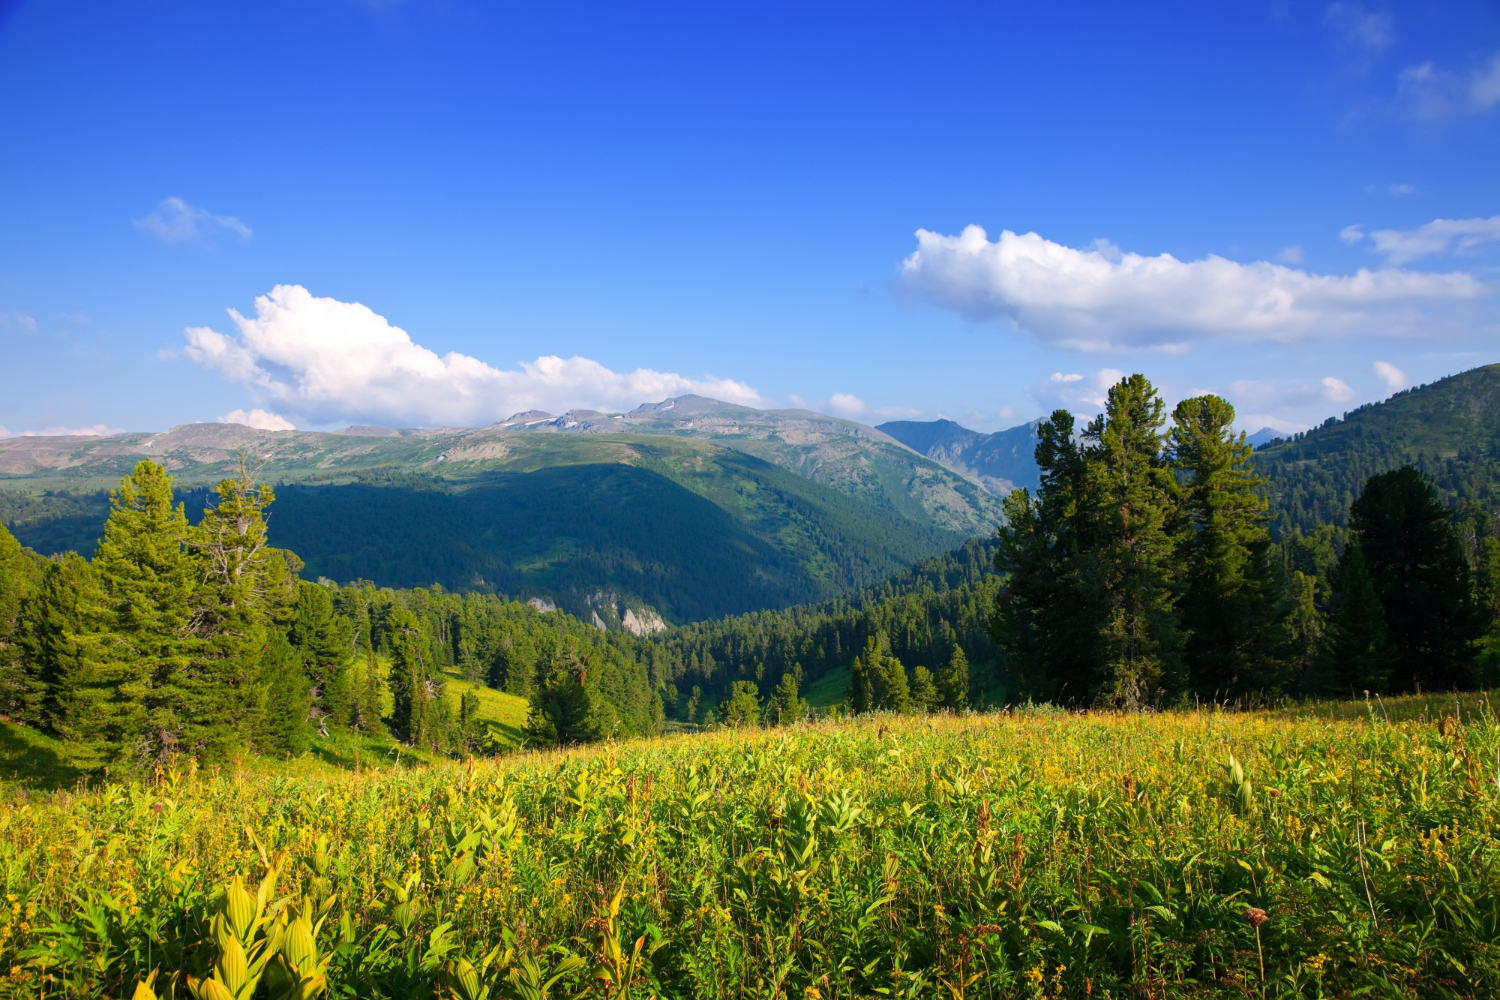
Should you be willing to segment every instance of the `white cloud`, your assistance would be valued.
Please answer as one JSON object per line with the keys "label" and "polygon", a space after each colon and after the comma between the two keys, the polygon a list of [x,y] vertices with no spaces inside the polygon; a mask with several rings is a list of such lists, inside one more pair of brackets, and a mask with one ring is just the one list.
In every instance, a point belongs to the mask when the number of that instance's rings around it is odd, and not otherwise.
{"label": "white cloud", "polygon": [[1410,195],[1415,193],[1416,189],[1414,185],[1403,183],[1394,183],[1387,185],[1386,192],[1393,197],[1400,197]]}
{"label": "white cloud", "polygon": [[1057,372],[1052,374],[1047,383],[1027,388],[1029,393],[1038,403],[1045,414],[1060,408],[1077,413],[1091,415],[1102,411],[1107,399],[1108,390],[1126,375],[1121,369],[1105,367],[1089,375]]}
{"label": "white cloud", "polygon": [[[1484,243],[1500,240],[1500,214],[1487,218],[1451,219],[1438,219],[1409,230],[1383,229],[1367,234],[1377,251],[1385,255],[1392,266],[1399,266],[1421,257],[1452,251],[1460,253],[1470,250]],[[1351,225],[1341,231],[1341,239],[1350,244],[1359,242],[1367,236],[1359,226]]]}
{"label": "white cloud", "polygon": [[760,396],[746,384],[726,379],[693,379],[643,368],[621,374],[583,357],[542,356],[513,370],[499,369],[472,357],[454,352],[439,356],[362,304],[315,297],[302,286],[282,285],[255,300],[256,315],[250,318],[230,310],[237,337],[202,327],[186,329],[188,358],[251,390],[303,424],[345,421],[425,425],[475,425],[503,419],[515,412],[533,409],[560,412],[577,407],[619,412],[645,402],[694,393],[743,404],[760,404]]}
{"label": "white cloud", "polygon": [[837,393],[829,398],[828,406],[837,415],[849,418],[857,417],[865,411],[867,407],[863,400],[851,394]]}
{"label": "white cloud", "polygon": [[1354,390],[1341,378],[1328,376],[1317,379],[1265,380],[1237,380],[1218,392],[1236,407],[1236,426],[1252,432],[1268,426],[1284,434],[1305,429],[1334,414],[1339,405],[1351,401],[1355,396]]}
{"label": "white cloud", "polygon": [[1466,72],[1455,72],[1437,67],[1430,61],[1404,68],[1397,76],[1397,95],[1408,114],[1419,119],[1442,120],[1461,114],[1483,114],[1500,104],[1500,50],[1485,63]]}
{"label": "white cloud", "polygon": [[141,219],[133,220],[133,226],[165,243],[211,243],[218,237],[226,234],[244,241],[251,239],[252,230],[235,217],[216,215],[203,208],[191,205],[178,196],[164,198],[156,209]]}
{"label": "white cloud", "polygon": [[1385,361],[1375,360],[1372,367],[1375,373],[1391,390],[1399,390],[1410,385],[1405,373],[1393,364]]}
{"label": "white cloud", "polygon": [[1395,269],[1361,270],[1350,276],[1319,275],[1264,261],[1243,264],[1216,256],[1185,262],[1167,254],[1152,257],[1076,249],[1044,239],[1036,233],[1019,234],[1006,230],[992,243],[983,229],[972,224],[955,237],[918,229],[918,249],[902,263],[902,283],[935,303],[972,319],[1009,322],[1045,341],[1077,349],[1136,348],[1181,349],[1193,340],[1218,338],[1282,342],[1351,332],[1397,334],[1419,331],[1430,336],[1441,318],[1440,311],[1486,295],[1491,289],[1468,273],[1433,274]]}
{"label": "white cloud", "polygon": [[15,432],[0,427],[0,438],[15,437],[74,436],[87,436],[91,437],[115,435],[124,433],[124,429],[99,423],[91,426],[70,428],[63,426],[53,426],[40,429]]}
{"label": "white cloud", "polygon": [[280,415],[257,407],[248,411],[241,409],[234,410],[218,418],[218,422],[238,424],[260,430],[277,431],[296,430],[295,425]]}
{"label": "white cloud", "polygon": [[1325,20],[1346,43],[1375,52],[1383,51],[1395,41],[1393,18],[1389,13],[1368,11],[1360,3],[1336,2],[1328,5],[1325,11]]}
{"label": "white cloud", "polygon": [[1304,252],[1302,247],[1297,245],[1293,245],[1285,248],[1276,255],[1278,260],[1284,263],[1291,264],[1301,264],[1304,260]]}

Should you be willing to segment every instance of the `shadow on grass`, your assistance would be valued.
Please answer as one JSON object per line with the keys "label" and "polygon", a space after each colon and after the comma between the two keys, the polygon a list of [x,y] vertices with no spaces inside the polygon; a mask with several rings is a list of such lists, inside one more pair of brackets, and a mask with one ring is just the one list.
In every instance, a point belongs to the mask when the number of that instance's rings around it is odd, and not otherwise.
{"label": "shadow on grass", "polygon": [[71,787],[85,776],[85,772],[74,766],[60,754],[49,739],[41,734],[21,726],[0,722],[0,780],[22,787],[46,790]]}

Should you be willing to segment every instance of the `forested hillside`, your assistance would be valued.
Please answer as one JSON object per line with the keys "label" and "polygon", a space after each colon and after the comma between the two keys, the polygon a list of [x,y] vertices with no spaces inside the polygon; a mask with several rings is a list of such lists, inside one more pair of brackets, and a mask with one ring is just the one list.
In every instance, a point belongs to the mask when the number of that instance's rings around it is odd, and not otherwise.
{"label": "forested hillside", "polygon": [[163,434],[97,439],[40,438],[0,442],[0,519],[26,544],[44,553],[92,552],[108,510],[107,489],[145,453],[175,470],[174,486],[190,512],[203,510],[205,491],[245,453],[279,490],[277,537],[304,555],[309,577],[373,579],[397,587],[428,584],[545,599],[590,620],[619,625],[625,613],[680,622],[821,599],[881,580],[916,561],[993,530],[999,506],[983,489],[864,426],[800,411],[761,411],[689,397],[623,415],[534,415],[488,429],[404,432],[354,427],[347,433],[262,432],[234,425],[193,425]]}
{"label": "forested hillside", "polygon": [[1345,525],[1350,505],[1370,476],[1410,463],[1434,480],[1441,496],[1451,504],[1475,503],[1490,511],[1500,507],[1500,365],[1489,365],[1398,393],[1389,398],[1328,419],[1318,428],[1264,445],[1255,452],[1256,465],[1270,480],[1266,489],[1280,534],[1295,528],[1308,533],[1318,524]]}

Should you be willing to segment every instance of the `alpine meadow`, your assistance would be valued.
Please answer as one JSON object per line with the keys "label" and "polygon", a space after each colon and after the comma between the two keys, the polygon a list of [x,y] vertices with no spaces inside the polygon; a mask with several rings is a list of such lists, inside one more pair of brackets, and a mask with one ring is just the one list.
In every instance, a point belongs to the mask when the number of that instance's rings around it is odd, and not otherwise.
{"label": "alpine meadow", "polygon": [[1484,0],[1311,0],[1242,4],[747,3],[519,4],[504,0],[0,1],[0,1000],[1500,1000],[1500,281],[1500,5]]}
{"label": "alpine meadow", "polygon": [[1189,397],[1170,412],[1146,378],[1133,374],[1111,387],[1103,413],[1081,427],[1062,409],[1035,426],[1037,486],[1009,491],[998,531],[847,597],[638,632],[492,593],[301,580],[302,559],[272,542],[276,493],[247,456],[190,519],[164,467],[144,458],[115,487],[93,556],[40,556],[3,534],[5,750],[12,784],[3,850],[9,905],[0,934],[8,995],[307,997],[775,996],[1486,995],[1500,987],[1497,818],[1500,728],[1484,690],[1497,671],[1500,542],[1410,463],[1371,475],[1340,525],[1273,533],[1275,491],[1219,396]]}

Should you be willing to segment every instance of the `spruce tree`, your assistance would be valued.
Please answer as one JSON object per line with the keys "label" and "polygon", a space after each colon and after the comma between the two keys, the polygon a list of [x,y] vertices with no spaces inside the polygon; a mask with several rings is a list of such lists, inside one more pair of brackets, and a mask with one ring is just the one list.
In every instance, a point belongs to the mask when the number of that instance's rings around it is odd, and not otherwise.
{"label": "spruce tree", "polygon": [[[79,610],[80,598],[87,604],[98,603],[97,597],[89,592],[97,586],[97,580],[89,563],[75,553],[70,552],[46,565],[37,597],[25,606],[21,642],[28,673],[38,690],[37,721],[42,728],[64,739],[77,739],[76,728],[72,725],[78,703],[77,688],[85,683],[86,667],[82,659],[83,637]],[[101,756],[97,748],[84,751],[96,766],[108,763],[109,755]]]}
{"label": "spruce tree", "polygon": [[1161,453],[1164,404],[1146,378],[1136,373],[1122,380],[1109,390],[1104,411],[1084,429],[1085,456],[1093,486],[1093,510],[1105,615],[1101,671],[1090,692],[1094,700],[1132,708],[1181,688],[1180,657],[1182,638],[1174,611],[1174,542],[1171,531],[1177,490],[1173,472]]}
{"label": "spruce tree", "polygon": [[332,598],[328,590],[320,585],[303,581],[298,584],[295,612],[288,631],[288,639],[302,657],[305,670],[313,685],[314,712],[323,727],[343,728],[350,725],[354,715],[355,693],[350,682],[348,666],[353,644],[353,623],[334,611]]}
{"label": "spruce tree", "polygon": [[941,707],[957,712],[965,709],[968,705],[969,678],[968,659],[962,647],[955,645],[952,652],[948,665],[938,671],[936,681]]}
{"label": "spruce tree", "polygon": [[162,676],[155,700],[176,725],[179,745],[205,759],[224,759],[253,734],[258,723],[258,706],[266,694],[260,685],[261,657],[271,633],[285,625],[296,594],[296,557],[270,547],[264,515],[275,495],[267,484],[257,484],[254,471],[242,458],[239,476],[218,483],[214,501],[188,539],[202,568],[199,585],[192,596],[193,614],[192,630],[197,640],[191,655]]}
{"label": "spruce tree", "polygon": [[783,674],[777,685],[773,690],[766,707],[766,717],[775,724],[786,725],[795,722],[805,717],[807,713],[807,703],[799,697],[797,679],[793,672],[789,671]]}
{"label": "spruce tree", "polygon": [[1468,563],[1447,509],[1438,500],[1432,482],[1410,465],[1371,477],[1350,509],[1349,527],[1368,566],[1368,574],[1381,605],[1397,662],[1392,675],[1392,690],[1405,691],[1420,686],[1431,690],[1469,687],[1475,682],[1479,641],[1489,627],[1488,617],[1475,599]]}
{"label": "spruce tree", "polygon": [[1180,502],[1175,523],[1180,598],[1177,607],[1186,636],[1184,652],[1191,687],[1203,694],[1281,689],[1285,679],[1275,667],[1273,603],[1266,559],[1270,542],[1265,500],[1255,492],[1266,480],[1251,469],[1252,448],[1232,430],[1235,408],[1215,395],[1185,399],[1175,407],[1169,439],[1170,460],[1180,479]]}
{"label": "spruce tree", "polygon": [[439,695],[424,658],[425,639],[419,621],[413,613],[402,607],[392,612],[386,622],[391,652],[389,679],[393,705],[391,719],[391,730],[396,737],[413,746],[427,745],[437,735],[432,703]]}
{"label": "spruce tree", "polygon": [[924,665],[918,665],[913,668],[910,686],[910,704],[915,711],[923,713],[930,712],[941,706],[941,698],[932,673]]}
{"label": "spruce tree", "polygon": [[729,693],[720,703],[718,711],[718,721],[724,725],[749,727],[758,725],[761,720],[761,707],[758,687],[754,682],[741,680],[733,682]]}
{"label": "spruce tree", "polygon": [[24,626],[23,615],[27,602],[36,598],[41,585],[43,570],[43,562],[20,544],[4,525],[0,523],[0,715],[35,725],[39,720],[43,692],[36,674],[24,653]]}
{"label": "spruce tree", "polygon": [[1328,695],[1353,697],[1366,690],[1382,693],[1389,691],[1392,671],[1400,662],[1400,653],[1391,642],[1383,607],[1372,579],[1359,540],[1350,540],[1338,567],[1331,614],[1328,619],[1319,665],[1320,687]]}
{"label": "spruce tree", "polygon": [[312,705],[309,681],[304,671],[302,657],[279,630],[272,630],[260,659],[257,678],[261,701],[259,716],[255,721],[252,743],[259,752],[281,757],[299,755],[307,750],[310,734],[309,715]]}
{"label": "spruce tree", "polygon": [[1003,500],[1004,521],[998,530],[995,566],[1006,582],[996,597],[990,621],[991,633],[1001,651],[1006,669],[1029,695],[1047,701],[1090,700],[1100,683],[1107,609],[1096,546],[1094,485],[1089,466],[1076,438],[1074,418],[1067,410],[1058,410],[1038,425],[1035,459],[1041,473],[1035,497],[1025,487],[1012,492]]}
{"label": "spruce tree", "polygon": [[357,696],[354,723],[363,734],[374,736],[385,735],[386,731],[382,716],[382,702],[379,670],[375,650],[371,645],[367,650],[367,658]]}
{"label": "spruce tree", "polygon": [[184,740],[186,725],[178,703],[170,696],[170,678],[185,676],[203,644],[192,601],[201,577],[200,563],[186,547],[191,532],[182,506],[173,504],[171,477],[157,464],[144,459],[110,496],[111,510],[88,575],[79,577],[72,622],[63,626],[59,646],[69,651],[71,676],[56,678],[60,693],[55,726],[60,735],[78,744],[81,757],[97,765],[126,760],[141,764],[194,748]]}

